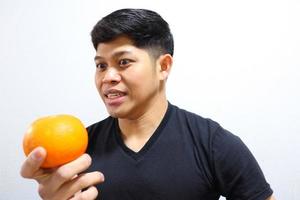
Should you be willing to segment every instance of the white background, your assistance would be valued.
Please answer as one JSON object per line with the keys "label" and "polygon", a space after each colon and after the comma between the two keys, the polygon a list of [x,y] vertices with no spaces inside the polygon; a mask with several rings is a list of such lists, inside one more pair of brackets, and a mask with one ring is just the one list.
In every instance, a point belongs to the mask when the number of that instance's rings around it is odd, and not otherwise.
{"label": "white background", "polygon": [[89,34],[94,24],[103,16],[119,8],[132,7],[153,9],[161,14],[170,24],[175,40],[175,61],[168,85],[168,96],[171,103],[217,121],[224,127],[243,139],[257,159],[275,193],[277,199],[294,200],[299,199],[300,193],[300,127],[300,91],[300,2],[295,0],[263,0],[241,1],[235,0],[198,1],[118,0],[101,1],[91,0],[72,0],[68,1],[54,0],[0,0],[0,110],[1,134],[0,155],[1,160],[0,183],[0,199],[7,200],[25,199],[24,200],[38,199],[37,185],[34,181],[22,179],[19,174],[20,166],[24,159],[22,148],[22,138],[27,127],[36,118],[45,115],[63,113],[76,114],[87,126],[108,116],[95,88],[93,78],[95,68],[93,61],[94,53]]}

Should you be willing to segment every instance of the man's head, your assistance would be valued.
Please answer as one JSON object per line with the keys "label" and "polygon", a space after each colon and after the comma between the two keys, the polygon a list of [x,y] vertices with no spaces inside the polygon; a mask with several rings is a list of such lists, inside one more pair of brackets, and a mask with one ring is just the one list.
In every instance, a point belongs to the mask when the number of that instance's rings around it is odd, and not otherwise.
{"label": "man's head", "polygon": [[94,27],[91,33],[93,45],[97,51],[98,44],[111,41],[121,36],[125,36],[131,39],[136,47],[147,50],[156,60],[160,55],[167,54],[173,55],[174,44],[173,43],[173,37],[170,31],[168,23],[163,19],[160,15],[153,11],[142,9],[122,9],[114,12],[101,19]]}
{"label": "man's head", "polygon": [[167,104],[165,89],[165,83],[170,72],[172,64],[173,44],[173,38],[168,25],[158,14],[152,11],[139,9],[122,9],[112,13],[100,20],[94,27],[91,33],[94,46],[96,50],[95,62],[96,66],[95,83],[99,93],[110,115],[118,118],[133,119],[137,119],[145,115],[145,113],[158,113],[150,110],[155,109],[164,110]]}

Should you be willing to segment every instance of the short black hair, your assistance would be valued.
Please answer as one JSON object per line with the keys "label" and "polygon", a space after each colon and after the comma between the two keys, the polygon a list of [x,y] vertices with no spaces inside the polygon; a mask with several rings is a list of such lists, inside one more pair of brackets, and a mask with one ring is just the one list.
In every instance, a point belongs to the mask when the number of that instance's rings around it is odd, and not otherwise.
{"label": "short black hair", "polygon": [[120,36],[126,36],[130,38],[133,42],[136,47],[145,49],[150,50],[152,54],[156,57],[167,53],[173,56],[174,44],[173,37],[168,24],[159,14],[153,11],[145,9],[121,9],[115,11],[108,15],[102,18],[94,27],[91,33],[92,40],[94,48],[97,49],[98,44],[111,41],[116,38]]}

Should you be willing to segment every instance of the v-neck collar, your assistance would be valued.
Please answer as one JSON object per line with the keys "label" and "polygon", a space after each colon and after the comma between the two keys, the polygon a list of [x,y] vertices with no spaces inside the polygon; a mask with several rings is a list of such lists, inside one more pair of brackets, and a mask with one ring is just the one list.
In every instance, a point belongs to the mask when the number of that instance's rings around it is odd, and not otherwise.
{"label": "v-neck collar", "polygon": [[124,152],[136,161],[141,159],[145,153],[149,151],[153,145],[158,139],[167,123],[171,115],[172,110],[172,106],[168,101],[168,107],[166,112],[162,120],[159,125],[156,129],[152,135],[142,148],[137,152],[133,151],[133,150],[126,146],[123,140],[121,135],[121,131],[118,123],[118,119],[116,118],[114,118],[114,131],[113,131],[118,144]]}

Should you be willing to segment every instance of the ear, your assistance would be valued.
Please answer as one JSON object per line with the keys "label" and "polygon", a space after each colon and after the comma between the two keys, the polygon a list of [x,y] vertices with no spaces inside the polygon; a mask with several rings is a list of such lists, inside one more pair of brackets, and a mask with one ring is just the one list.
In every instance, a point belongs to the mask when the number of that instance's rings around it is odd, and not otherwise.
{"label": "ear", "polygon": [[159,70],[158,72],[160,76],[161,80],[167,80],[168,77],[170,73],[172,67],[173,61],[173,57],[169,54],[163,54],[165,55],[161,55],[158,60],[158,66],[159,66],[158,70]]}

